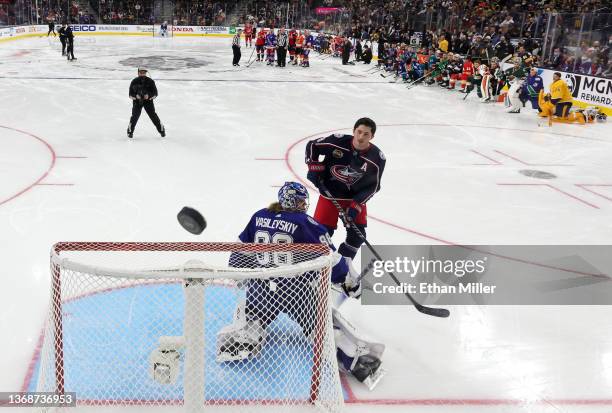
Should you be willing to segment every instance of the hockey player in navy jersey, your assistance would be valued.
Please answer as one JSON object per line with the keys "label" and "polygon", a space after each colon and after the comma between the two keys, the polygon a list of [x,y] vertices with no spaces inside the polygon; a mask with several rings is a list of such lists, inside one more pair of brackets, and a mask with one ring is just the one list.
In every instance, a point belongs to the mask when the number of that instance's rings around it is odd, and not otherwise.
{"label": "hockey player in navy jersey", "polygon": [[[217,338],[217,362],[238,361],[256,357],[265,343],[267,326],[275,320],[280,313],[285,313],[301,327],[305,337],[312,335],[316,302],[311,272],[297,277],[275,278],[268,280],[250,280],[246,290],[246,297],[236,310],[233,324],[221,328]],[[295,243],[324,244],[335,251],[325,227],[306,214],[309,204],[308,190],[297,182],[286,182],[278,192],[278,202],[256,212],[239,236],[240,241],[247,243]],[[334,308],[333,313],[334,335],[338,359],[343,369],[372,388],[382,376],[381,361],[384,345],[367,341]],[[350,260],[333,252],[335,264],[332,269],[331,282],[342,287],[349,297],[360,297],[361,289],[359,275],[355,271]],[[279,267],[282,260],[275,260],[257,256],[248,258],[244,253],[233,253],[230,257],[230,267],[245,267],[245,261],[250,259],[259,261],[246,264],[248,268],[267,267]],[[313,256],[300,260],[317,258]]]}
{"label": "hockey player in navy jersey", "polygon": [[267,65],[274,65],[276,46],[277,48],[277,38],[274,32],[274,29],[270,29],[270,32],[266,36],[265,41],[265,45],[267,56],[268,61]]}
{"label": "hockey player in navy jersey", "polygon": [[520,97],[524,107],[526,101],[530,101],[533,109],[539,110],[539,106],[538,101],[539,93],[543,88],[543,80],[538,74],[537,68],[533,67],[530,71],[526,81],[524,82],[522,92]]}
{"label": "hockey player in navy jersey", "polygon": [[[306,147],[306,163],[308,167],[308,179],[320,190],[321,181],[344,210],[347,218],[352,221],[364,237],[367,223],[367,213],[366,204],[380,189],[382,176],[386,161],[384,155],[380,149],[371,143],[376,131],[376,125],[374,121],[368,118],[361,118],[354,124],[353,135],[336,134],[310,141]],[[339,212],[330,199],[321,191],[314,216],[316,221],[326,226],[331,237],[337,226]],[[346,241],[340,245],[338,252],[345,257],[354,258],[363,242],[362,238],[352,226],[348,226]]]}
{"label": "hockey player in navy jersey", "polygon": [[305,47],[312,49],[314,46],[315,37],[307,30],[305,30]]}

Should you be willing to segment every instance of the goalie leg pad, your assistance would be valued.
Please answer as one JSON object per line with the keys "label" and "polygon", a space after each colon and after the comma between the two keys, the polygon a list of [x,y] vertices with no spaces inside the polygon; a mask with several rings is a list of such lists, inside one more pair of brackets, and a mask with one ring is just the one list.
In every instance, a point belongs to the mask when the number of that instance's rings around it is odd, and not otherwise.
{"label": "goalie leg pad", "polygon": [[265,341],[266,335],[265,329],[259,320],[247,320],[244,309],[244,303],[240,303],[236,310],[233,323],[222,328],[217,335],[217,362],[239,361],[256,357],[259,353]]}
{"label": "goalie leg pad", "polygon": [[386,371],[380,367],[382,363],[381,358],[385,348],[385,344],[369,341],[362,337],[351,324],[342,316],[338,310],[332,309],[335,341],[337,349],[337,355],[342,366],[346,371],[351,373],[356,379],[363,383],[371,390],[375,387]]}
{"label": "goalie leg pad", "polygon": [[176,349],[164,348],[157,348],[150,354],[149,361],[149,374],[152,379],[161,384],[175,384],[177,379],[180,368],[179,364],[180,354]]}
{"label": "goalie leg pad", "polygon": [[514,82],[511,86],[507,94],[507,98],[510,104],[508,112],[511,113],[519,113],[522,103],[519,96],[520,92],[521,86],[518,82]]}

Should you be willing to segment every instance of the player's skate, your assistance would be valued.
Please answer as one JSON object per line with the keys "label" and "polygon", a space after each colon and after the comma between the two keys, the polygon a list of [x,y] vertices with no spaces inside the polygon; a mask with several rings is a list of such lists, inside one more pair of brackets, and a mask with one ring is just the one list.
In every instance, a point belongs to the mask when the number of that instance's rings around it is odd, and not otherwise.
{"label": "player's skate", "polygon": [[387,371],[381,367],[382,362],[381,357],[385,349],[385,345],[381,343],[370,342],[359,336],[354,327],[345,319],[342,316],[338,310],[333,309],[333,319],[335,343],[338,350],[338,356],[342,370],[351,374],[359,381],[368,387],[372,391]]}
{"label": "player's skate", "polygon": [[131,124],[129,124],[127,130],[127,137],[129,138],[133,138],[133,130],[131,126]]}
{"label": "player's skate", "polygon": [[247,320],[244,308],[244,302],[239,303],[234,316],[234,322],[230,325],[223,327],[219,332],[217,336],[217,362],[222,362],[239,361],[251,358],[256,357],[261,349],[265,341],[265,330],[261,325],[260,320]]}
{"label": "player's skate", "polygon": [[159,131],[159,132],[161,136],[161,137],[165,137],[166,135],[165,126],[163,125],[161,125],[161,127]]}

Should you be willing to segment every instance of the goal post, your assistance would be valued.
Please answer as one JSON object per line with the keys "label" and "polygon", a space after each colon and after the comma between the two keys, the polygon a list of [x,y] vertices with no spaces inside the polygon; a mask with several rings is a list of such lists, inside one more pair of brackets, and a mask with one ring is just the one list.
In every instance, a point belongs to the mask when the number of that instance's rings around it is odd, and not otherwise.
{"label": "goal post", "polygon": [[[50,306],[40,356],[36,390],[60,393],[76,392],[77,405],[100,406],[182,406],[185,411],[198,412],[221,406],[237,411],[253,411],[254,407],[274,405],[334,412],[341,411],[343,401],[334,342],[330,298],[331,253],[327,246],[318,244],[182,243],[154,242],[130,243],[92,242],[57,243],[51,250],[51,283]],[[258,351],[238,359],[227,360],[220,357],[218,344],[223,331],[236,324],[240,307],[249,322],[256,321],[264,328]]]}

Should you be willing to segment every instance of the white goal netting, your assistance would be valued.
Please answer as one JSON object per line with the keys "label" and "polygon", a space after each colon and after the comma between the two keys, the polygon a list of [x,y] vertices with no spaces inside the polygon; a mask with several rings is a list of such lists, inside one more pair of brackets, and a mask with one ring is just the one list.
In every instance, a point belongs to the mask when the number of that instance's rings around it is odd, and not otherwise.
{"label": "white goal netting", "polygon": [[[76,392],[77,406],[183,406],[188,412],[204,411],[219,405],[231,410],[251,411],[258,406],[282,406],[338,412],[343,404],[334,344],[330,300],[330,252],[326,246],[310,244],[183,243],[59,243],[54,246],[51,255],[52,288],[50,310],[41,351],[36,390],[61,393]],[[235,314],[238,307],[243,308],[242,319],[260,325],[259,344],[254,348],[228,348],[226,330],[236,325]]]}

